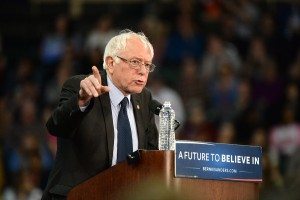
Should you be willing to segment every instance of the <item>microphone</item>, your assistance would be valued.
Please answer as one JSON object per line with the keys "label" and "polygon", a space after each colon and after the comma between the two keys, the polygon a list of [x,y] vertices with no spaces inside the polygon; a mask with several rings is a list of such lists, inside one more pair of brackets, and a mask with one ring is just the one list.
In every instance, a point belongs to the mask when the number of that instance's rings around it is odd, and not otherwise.
{"label": "microphone", "polygon": [[[162,104],[156,100],[154,99],[150,102],[149,107],[151,111],[152,112],[156,115],[159,115],[159,113],[163,106],[163,104]],[[180,126],[180,122],[175,119],[174,122],[175,130]]]}
{"label": "microphone", "polygon": [[155,115],[159,115],[159,113],[163,106],[161,103],[156,100],[153,99],[150,103],[149,105],[150,109]]}
{"label": "microphone", "polygon": [[127,160],[128,164],[133,165],[134,165],[138,164],[141,158],[139,151],[139,150],[136,151],[131,153],[127,155]]}

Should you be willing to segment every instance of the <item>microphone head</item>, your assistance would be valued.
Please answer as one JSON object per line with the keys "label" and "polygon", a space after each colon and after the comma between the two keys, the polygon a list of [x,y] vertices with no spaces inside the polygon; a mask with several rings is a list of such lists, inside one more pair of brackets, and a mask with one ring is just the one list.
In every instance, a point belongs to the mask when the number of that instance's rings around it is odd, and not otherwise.
{"label": "microphone head", "polygon": [[150,103],[149,106],[150,109],[155,115],[159,115],[159,113],[163,106],[163,104],[162,104],[156,100],[153,99]]}

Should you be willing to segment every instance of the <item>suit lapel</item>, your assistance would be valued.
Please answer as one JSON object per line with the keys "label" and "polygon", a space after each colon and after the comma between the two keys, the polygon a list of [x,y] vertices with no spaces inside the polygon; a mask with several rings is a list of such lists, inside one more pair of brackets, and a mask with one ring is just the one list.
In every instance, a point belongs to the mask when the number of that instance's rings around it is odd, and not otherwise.
{"label": "suit lapel", "polygon": [[140,100],[137,94],[134,94],[130,97],[132,97],[132,102],[134,114],[135,119],[137,128],[138,139],[139,143],[138,142],[139,149],[143,149],[145,148],[144,139],[145,135],[143,125],[143,118],[142,111],[141,107]]}
{"label": "suit lapel", "polygon": [[[114,136],[114,130],[112,117],[111,104],[110,100],[109,93],[105,93],[99,97],[101,104],[101,105],[103,112],[104,121],[106,130],[107,140],[108,150],[109,162],[111,165],[112,161],[113,154]],[[107,79],[105,71],[102,75],[102,83],[103,85],[107,85]]]}

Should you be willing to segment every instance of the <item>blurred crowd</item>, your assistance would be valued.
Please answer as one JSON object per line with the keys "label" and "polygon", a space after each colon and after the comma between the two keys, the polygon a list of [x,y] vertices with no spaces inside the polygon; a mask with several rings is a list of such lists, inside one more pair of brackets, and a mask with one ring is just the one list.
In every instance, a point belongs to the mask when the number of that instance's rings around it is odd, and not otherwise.
{"label": "blurred crowd", "polygon": [[[14,21],[11,33],[5,29],[6,20],[8,27],[12,24],[6,17],[12,17],[9,11],[1,12],[0,47],[0,187],[3,199],[39,199],[52,166],[56,150],[56,138],[48,134],[44,124],[57,104],[61,87],[65,80],[72,75],[91,73],[91,67],[95,65],[102,70],[102,57],[104,48],[109,39],[123,29],[127,28],[145,33],[154,47],[155,53],[153,62],[157,67],[150,76],[147,86],[152,92],[154,98],[162,102],[170,100],[176,114],[176,119],[182,123],[176,134],[177,139],[253,145],[260,145],[263,150],[263,181],[260,185],[261,199],[297,199],[297,188],[300,184],[300,93],[300,3],[296,1],[226,0],[197,0],[157,1],[144,1],[105,3],[94,2],[84,10],[83,16],[73,16],[67,12],[51,14],[50,5],[48,10],[50,14],[36,13],[35,9],[28,9],[28,15],[38,25],[31,25],[29,30],[18,33],[18,28],[22,29],[22,19]],[[1,4],[18,4],[23,1],[1,1]],[[28,0],[26,6],[34,7]]]}

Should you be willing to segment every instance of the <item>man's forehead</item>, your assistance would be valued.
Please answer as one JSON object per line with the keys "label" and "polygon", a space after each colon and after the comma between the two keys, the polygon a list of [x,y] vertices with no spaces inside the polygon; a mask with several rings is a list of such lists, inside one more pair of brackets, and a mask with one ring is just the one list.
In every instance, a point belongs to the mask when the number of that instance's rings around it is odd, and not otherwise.
{"label": "man's forehead", "polygon": [[124,52],[120,52],[126,54],[135,54],[129,56],[134,56],[138,58],[144,58],[145,56],[149,57],[150,60],[151,58],[151,51],[148,45],[142,41],[141,40],[141,39],[136,36],[135,36],[128,39],[126,45]]}
{"label": "man's forehead", "polygon": [[146,47],[147,47],[146,43],[141,40],[142,39],[134,35],[132,36],[131,37],[127,39],[126,43],[126,47],[134,46],[139,45]]}

